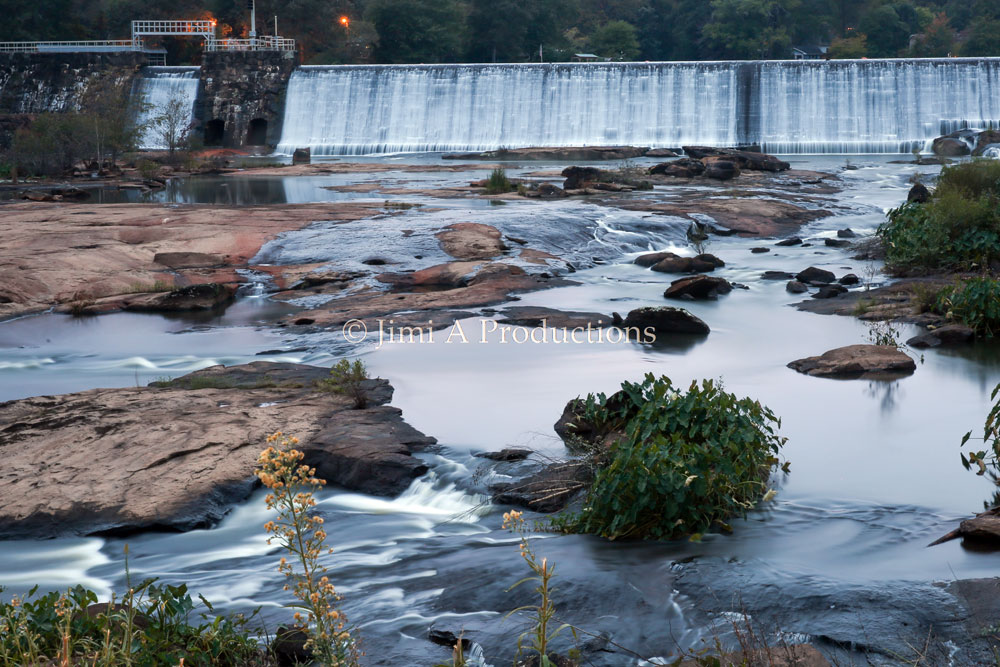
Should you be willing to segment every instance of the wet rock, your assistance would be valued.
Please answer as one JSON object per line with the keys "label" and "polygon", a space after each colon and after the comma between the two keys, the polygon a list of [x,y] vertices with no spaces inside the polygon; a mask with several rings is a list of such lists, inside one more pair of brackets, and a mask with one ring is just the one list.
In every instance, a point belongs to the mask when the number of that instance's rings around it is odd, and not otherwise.
{"label": "wet rock", "polygon": [[466,286],[476,273],[483,263],[471,261],[462,261],[433,266],[410,273],[388,273],[377,276],[378,281],[392,285],[397,288],[430,287],[456,288]]}
{"label": "wet rock", "polygon": [[708,162],[704,175],[705,177],[717,180],[730,180],[740,175],[741,171],[738,165],[734,162],[720,159]]}
{"label": "wet rock", "polygon": [[835,298],[848,291],[844,286],[831,284],[829,285],[823,285],[812,297],[816,299],[824,299]]}
{"label": "wet rock", "polygon": [[912,186],[908,194],[907,201],[914,203],[926,203],[930,198],[930,191],[923,184],[918,182]]}
{"label": "wet rock", "polygon": [[698,261],[712,264],[714,267],[721,268],[725,266],[725,262],[716,256],[708,253],[703,253],[698,255],[693,258]]}
{"label": "wet rock", "polygon": [[498,319],[499,323],[532,327],[541,327],[574,329],[575,328],[599,328],[609,326],[613,323],[613,317],[604,314],[591,312],[563,311],[549,308],[528,306],[516,306],[503,309],[502,313],[504,317]]}
{"label": "wet rock", "polygon": [[996,548],[1000,548],[1000,508],[992,508],[971,519],[963,520],[957,528],[927,546],[934,546],[960,537],[971,543],[980,543]]}
{"label": "wet rock", "polygon": [[936,138],[932,143],[932,149],[936,156],[954,157],[971,155],[971,150],[968,144],[964,140],[950,135]]}
{"label": "wet rock", "polygon": [[49,192],[32,191],[30,190],[22,193],[20,199],[37,202],[50,202],[57,201],[56,196]]}
{"label": "wet rock", "polygon": [[785,280],[793,278],[793,274],[782,271],[778,271],[770,270],[765,272],[761,275],[761,279],[766,280]]}
{"label": "wet rock", "polygon": [[219,255],[210,253],[188,252],[161,252],[155,254],[153,259],[154,263],[174,269],[203,268],[209,268],[224,265],[224,258]]}
{"label": "wet rock", "polygon": [[294,150],[292,157],[292,164],[294,165],[311,164],[311,148],[298,148]]}
{"label": "wet rock", "polygon": [[644,307],[630,311],[624,321],[623,326],[627,328],[634,327],[642,331],[650,327],[658,334],[670,334],[674,333],[693,334],[708,334],[711,330],[705,322],[683,309],[671,307]]}
{"label": "wet rock", "polygon": [[[689,273],[695,270],[692,268],[693,258],[687,257],[674,256],[663,259],[650,267],[654,271],[666,273]],[[707,271],[713,271],[715,266],[710,264],[711,268],[704,269]]]}
{"label": "wet rock", "polygon": [[914,337],[907,341],[907,345],[919,349],[967,344],[973,342],[975,338],[975,332],[969,327],[954,324],[940,327]]}
{"label": "wet rock", "polygon": [[786,291],[797,294],[805,293],[808,291],[808,287],[803,283],[799,281],[795,280],[790,280],[786,285]]}
{"label": "wet rock", "polygon": [[717,277],[698,275],[673,281],[663,294],[666,299],[682,299],[687,298],[698,300],[716,299],[720,294],[727,294],[732,291],[732,286],[727,280]]}
{"label": "wet rock", "polygon": [[461,638],[452,631],[435,628],[431,628],[428,632],[428,640],[433,643],[442,646],[453,648],[461,641],[463,646],[463,651],[468,651],[472,645],[472,641],[464,637]]}
{"label": "wet rock", "polygon": [[443,250],[448,254],[460,260],[486,260],[495,258],[508,250],[507,246],[503,243],[500,231],[489,225],[477,223],[458,223],[447,226],[443,231],[436,234]]}
{"label": "wet rock", "polygon": [[601,171],[594,167],[588,167],[572,166],[564,169],[560,174],[566,179],[563,186],[563,190],[574,190],[583,188],[585,183],[596,181],[600,177]]}
{"label": "wet rock", "polygon": [[1000,143],[1000,130],[987,130],[977,134],[975,147],[972,152],[972,156],[979,157],[984,156],[987,150],[992,146]]}
{"label": "wet rock", "polygon": [[279,667],[292,667],[299,665],[311,664],[314,657],[312,650],[306,647],[310,636],[300,628],[288,628],[284,626],[279,626],[271,643],[270,648]]}
{"label": "wet rock", "polygon": [[156,293],[135,297],[124,302],[123,309],[128,311],[143,312],[170,312],[203,311],[210,310],[224,306],[231,302],[235,296],[235,287],[230,285],[223,285],[212,283],[188,286],[168,292]]}
{"label": "wet rock", "polygon": [[909,375],[915,371],[916,365],[911,357],[891,346],[866,345],[861,344],[843,347],[831,350],[819,356],[800,359],[789,363],[788,367],[805,374],[818,377],[854,377],[876,379],[883,379],[888,376]]}
{"label": "wet rock", "polygon": [[538,193],[538,195],[544,198],[559,198],[567,196],[566,192],[561,188],[553,184],[547,183],[542,183],[533,191]]}
{"label": "wet rock", "polygon": [[690,158],[681,158],[681,159],[656,165],[649,170],[649,175],[661,175],[680,178],[692,178],[700,175],[704,173],[706,169],[705,164],[699,160]]}
{"label": "wet rock", "polygon": [[521,461],[526,459],[534,453],[533,450],[521,448],[506,448],[496,452],[484,452],[476,453],[474,456],[494,461],[507,462]]}
{"label": "wet rock", "polygon": [[849,228],[845,228],[837,231],[838,238],[857,238],[857,233],[853,231],[853,230]]}
{"label": "wet rock", "polygon": [[[783,642],[778,646],[740,651],[722,656],[720,665],[728,666],[765,664],[769,667],[830,667],[831,663],[813,646],[806,644],[790,644]],[[677,667],[700,667],[705,664],[702,659],[680,661]]]}
{"label": "wet rock", "polygon": [[511,505],[545,513],[555,512],[563,509],[574,496],[586,488],[592,478],[592,473],[589,465],[578,461],[571,461],[547,466],[537,473],[517,482],[496,484],[491,487],[493,503]]}
{"label": "wet rock", "polygon": [[856,285],[860,283],[860,278],[856,274],[850,273],[840,278],[837,282],[842,285]]}
{"label": "wet rock", "polygon": [[[306,462],[331,484],[378,495],[397,495],[428,468],[412,454],[435,443],[402,421],[400,410],[387,405],[393,390],[386,380],[366,380],[360,387],[369,407],[355,410],[352,398],[320,390],[316,383],[329,377],[329,369],[296,364],[256,362],[232,367],[215,366],[166,382],[142,388],[98,389],[71,394],[23,399],[0,404],[0,454],[5,462],[4,484],[0,488],[0,535],[4,537],[52,537],[66,534],[125,533],[151,529],[186,530],[212,525],[255,489],[254,466],[268,434],[281,430],[298,437]],[[47,461],[43,472],[37,467],[40,460]]]}
{"label": "wet rock", "polygon": [[651,158],[675,158],[680,156],[675,151],[663,148],[651,149],[645,153],[644,157]]}
{"label": "wet rock", "polygon": [[367,275],[366,273],[358,271],[320,271],[304,275],[299,282],[293,285],[292,289],[304,289],[333,284],[344,287],[351,282]]}
{"label": "wet rock", "polygon": [[841,248],[850,246],[850,241],[842,239],[837,239],[827,238],[823,240],[827,247],[834,247]]}
{"label": "wet rock", "polygon": [[761,254],[770,252],[770,249],[766,247],[753,247],[755,248],[751,248],[750,252],[753,254]]}
{"label": "wet rock", "polygon": [[665,259],[679,258],[679,256],[671,252],[656,252],[641,255],[634,260],[634,263],[640,266],[647,267],[651,267]]}
{"label": "wet rock", "polygon": [[802,239],[798,237],[792,237],[778,242],[774,245],[781,247],[787,247],[799,245],[803,243]]}
{"label": "wet rock", "polygon": [[732,161],[741,169],[745,170],[768,171],[773,172],[790,170],[790,164],[770,155],[758,152],[737,150],[733,149],[692,146],[684,146],[683,151],[692,158],[699,159],[717,157]]}
{"label": "wet rock", "polygon": [[835,280],[835,276],[832,272],[814,267],[809,267],[796,275],[796,280],[805,283],[822,283],[824,284],[831,283]]}

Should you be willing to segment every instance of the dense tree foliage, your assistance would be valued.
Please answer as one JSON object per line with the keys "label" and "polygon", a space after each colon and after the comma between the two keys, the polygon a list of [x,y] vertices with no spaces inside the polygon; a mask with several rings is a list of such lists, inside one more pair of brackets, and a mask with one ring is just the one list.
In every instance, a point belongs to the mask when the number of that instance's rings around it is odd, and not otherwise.
{"label": "dense tree foliage", "polygon": [[[279,33],[297,39],[306,63],[516,62],[569,60],[575,53],[587,51],[612,60],[680,60],[789,58],[791,45],[832,45],[831,57],[891,57],[1000,56],[1000,2],[993,0],[531,0],[256,0],[258,34],[272,34],[277,16]],[[220,36],[244,37],[249,31],[247,0],[55,0],[30,3],[0,0],[5,20],[0,31],[0,41],[128,38],[130,20],[213,17],[219,19]],[[171,63],[197,62],[201,46],[188,40],[164,39]]]}

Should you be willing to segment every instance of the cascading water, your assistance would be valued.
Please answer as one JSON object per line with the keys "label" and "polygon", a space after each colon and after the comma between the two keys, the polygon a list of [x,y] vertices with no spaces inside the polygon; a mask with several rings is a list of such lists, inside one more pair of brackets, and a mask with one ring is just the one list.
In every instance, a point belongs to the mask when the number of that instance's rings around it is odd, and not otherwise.
{"label": "cascading water", "polygon": [[199,81],[199,67],[146,67],[137,84],[138,92],[143,98],[144,106],[137,119],[146,126],[139,143],[141,148],[150,150],[165,149],[165,141],[161,135],[162,131],[156,119],[164,113],[168,104],[175,99],[182,101],[190,115],[184,125],[189,126],[192,122]]}
{"label": "cascading water", "polygon": [[833,153],[904,152],[921,147],[943,132],[1000,123],[1000,59],[941,59],[814,62],[643,63],[302,67],[293,74],[289,86],[279,153],[309,146],[316,155],[352,155],[432,151],[489,150],[503,147],[621,145],[672,147],[688,144],[719,145],[759,144],[773,153]]}

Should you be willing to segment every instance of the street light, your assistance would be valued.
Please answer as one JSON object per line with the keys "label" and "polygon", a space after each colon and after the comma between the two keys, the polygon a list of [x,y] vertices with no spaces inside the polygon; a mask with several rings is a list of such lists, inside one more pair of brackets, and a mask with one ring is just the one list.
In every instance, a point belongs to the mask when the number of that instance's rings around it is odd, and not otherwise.
{"label": "street light", "polygon": [[345,29],[349,29],[350,19],[346,16],[341,16],[339,20],[340,23]]}

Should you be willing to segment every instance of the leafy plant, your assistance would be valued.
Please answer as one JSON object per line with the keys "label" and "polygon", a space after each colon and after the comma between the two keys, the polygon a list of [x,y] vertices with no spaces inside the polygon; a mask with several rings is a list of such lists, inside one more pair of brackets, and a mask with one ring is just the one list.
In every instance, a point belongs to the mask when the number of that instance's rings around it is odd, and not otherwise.
{"label": "leafy plant", "polygon": [[492,171],[486,185],[486,192],[491,195],[507,193],[515,189],[508,177],[504,168],[498,167]]}
{"label": "leafy plant", "polygon": [[609,538],[669,539],[688,534],[695,539],[715,525],[728,530],[727,520],[752,508],[758,501],[771,499],[775,491],[767,489],[770,470],[779,463],[778,454],[786,439],[775,434],[781,420],[757,401],[727,393],[718,381],[693,382],[685,394],[675,389],[669,378],[647,374],[641,383],[624,382],[620,391],[610,397],[590,394],[581,404],[581,417],[601,437],[611,436],[614,442],[597,458],[595,479],[579,514],[557,519],[555,525],[564,530],[597,534]]}
{"label": "leafy plant", "polygon": [[[986,475],[989,466],[994,469],[993,477],[1000,472],[1000,400],[996,400],[1000,392],[1000,383],[993,390],[990,398],[996,402],[988,414],[984,423],[982,439],[986,448],[975,452],[970,452],[968,458],[964,453],[960,454],[962,463],[966,470],[971,470],[973,466],[977,466],[977,475]],[[968,431],[963,437],[960,446],[964,447],[972,437],[972,431]]]}
{"label": "leafy plant", "polygon": [[899,340],[899,331],[891,321],[873,321],[868,324],[868,339],[871,344],[882,346],[889,346],[898,349],[902,346]]}
{"label": "leafy plant", "polygon": [[346,396],[353,400],[354,409],[362,409],[367,406],[368,396],[363,384],[369,377],[365,364],[359,358],[352,363],[348,359],[343,359],[331,368],[329,378],[319,381],[318,384],[321,389]]}
{"label": "leafy plant", "polygon": [[278,568],[291,582],[290,588],[301,603],[293,606],[299,610],[294,615],[297,625],[310,636],[306,646],[325,667],[356,666],[358,657],[355,641],[346,627],[346,617],[336,608],[340,598],[326,574],[326,568],[319,563],[319,557],[325,550],[326,533],[323,527],[323,519],[313,514],[316,503],[314,495],[326,482],[315,477],[315,469],[301,464],[304,454],[292,447],[298,444],[297,438],[284,436],[280,431],[268,437],[269,447],[259,456],[256,474],[266,488],[272,490],[265,499],[268,509],[277,511],[278,519],[265,524],[269,543],[275,540],[292,556],[294,564],[282,557]]}
{"label": "leafy plant", "polygon": [[974,277],[963,281],[958,285],[943,289],[938,296],[936,310],[944,314],[950,319],[960,321],[976,331],[980,336],[991,337],[1000,333],[1000,280],[987,277]]}

